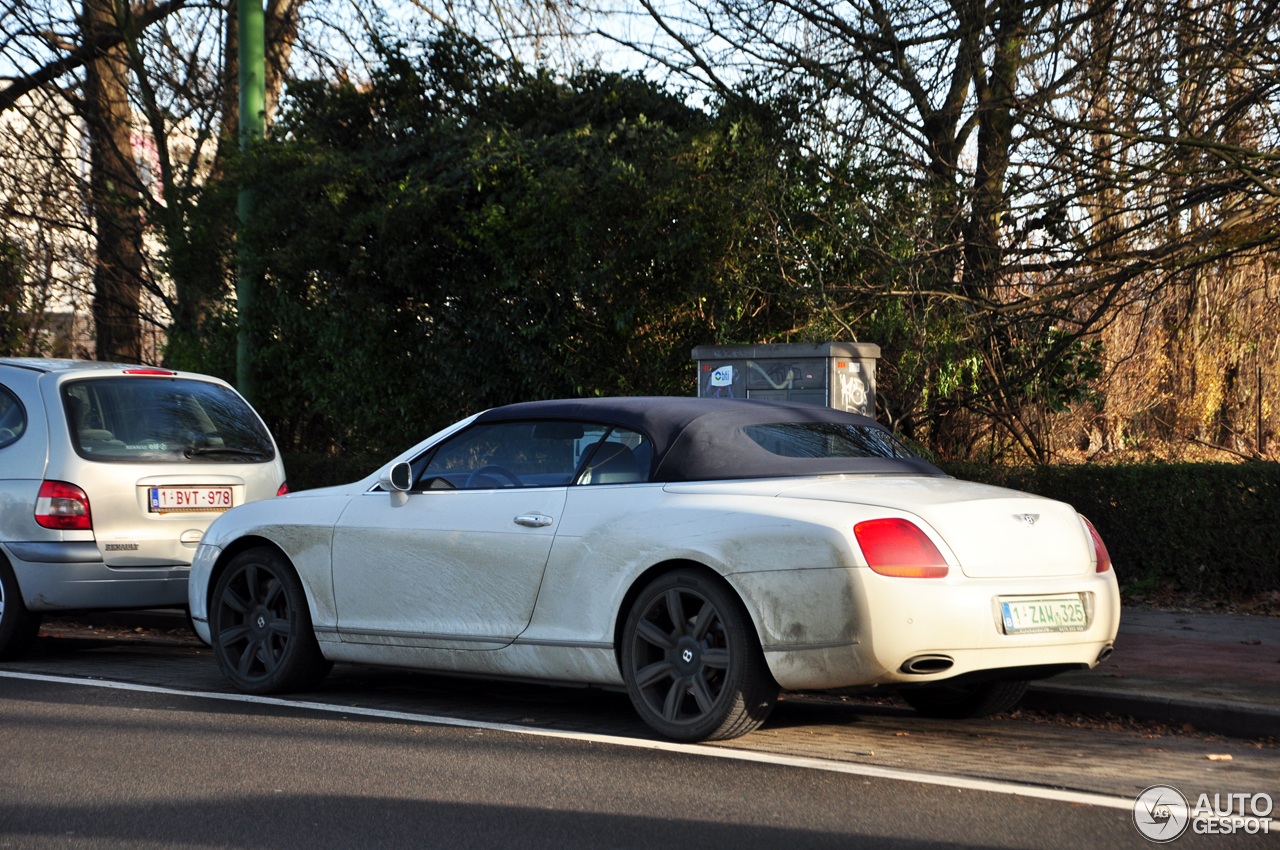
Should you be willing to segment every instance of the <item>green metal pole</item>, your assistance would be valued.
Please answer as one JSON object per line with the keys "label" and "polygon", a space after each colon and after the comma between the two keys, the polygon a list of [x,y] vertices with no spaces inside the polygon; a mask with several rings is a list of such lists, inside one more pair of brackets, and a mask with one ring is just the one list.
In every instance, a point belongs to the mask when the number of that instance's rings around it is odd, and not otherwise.
{"label": "green metal pole", "polygon": [[[246,151],[265,134],[265,63],[264,18],[262,0],[238,0],[239,129],[241,150]],[[254,360],[256,353],[251,327],[257,288],[257,274],[248,261],[247,252],[241,247],[237,288],[238,335],[237,340],[237,383],[239,391],[253,404],[256,400],[256,383],[254,379]],[[238,195],[238,210],[242,235],[247,234],[251,227],[254,192],[243,186]]]}

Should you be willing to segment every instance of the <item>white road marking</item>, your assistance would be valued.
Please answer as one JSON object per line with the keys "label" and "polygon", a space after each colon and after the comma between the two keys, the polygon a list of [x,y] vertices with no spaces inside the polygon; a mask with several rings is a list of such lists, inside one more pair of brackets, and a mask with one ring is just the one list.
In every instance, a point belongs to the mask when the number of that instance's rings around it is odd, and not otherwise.
{"label": "white road marking", "polygon": [[1126,810],[1132,811],[1133,799],[1014,783],[943,775],[810,758],[776,755],[708,745],[687,744],[496,723],[442,716],[239,694],[193,691],[104,680],[34,674],[0,670],[0,677],[25,680],[253,704],[412,722],[589,742],[676,753],[808,769],[955,788]]}

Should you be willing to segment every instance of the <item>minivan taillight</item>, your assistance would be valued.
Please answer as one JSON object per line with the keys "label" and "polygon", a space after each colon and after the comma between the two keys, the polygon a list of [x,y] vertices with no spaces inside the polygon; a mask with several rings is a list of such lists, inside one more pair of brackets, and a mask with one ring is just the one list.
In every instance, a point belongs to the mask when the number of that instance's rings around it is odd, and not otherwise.
{"label": "minivan taillight", "polygon": [[938,578],[947,577],[949,570],[947,563],[935,545],[921,529],[909,521],[897,518],[886,518],[860,522],[853,527],[855,535],[869,566],[878,574],[896,577]]}
{"label": "minivan taillight", "polygon": [[35,508],[35,520],[41,527],[64,530],[92,530],[92,524],[89,500],[84,490],[76,485],[64,482],[47,480],[43,482],[38,495]]}
{"label": "minivan taillight", "polygon": [[287,481],[284,481],[280,486],[277,491],[276,496],[281,496],[289,494],[290,490]]}
{"label": "minivan taillight", "polygon": [[1105,573],[1111,568],[1112,564],[1108,551],[1100,535],[1090,521],[1082,515],[1080,515],[1086,526],[1092,539],[1096,557],[1096,573]]}

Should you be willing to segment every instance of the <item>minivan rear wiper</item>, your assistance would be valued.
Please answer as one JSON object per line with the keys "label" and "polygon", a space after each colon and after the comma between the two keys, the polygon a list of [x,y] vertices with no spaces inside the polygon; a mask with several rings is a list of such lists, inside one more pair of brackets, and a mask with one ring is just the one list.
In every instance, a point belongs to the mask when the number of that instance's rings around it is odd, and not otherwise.
{"label": "minivan rear wiper", "polygon": [[232,454],[247,457],[253,457],[260,458],[265,457],[265,452],[229,447],[207,446],[205,447],[185,448],[184,455],[189,458],[199,455],[224,454]]}

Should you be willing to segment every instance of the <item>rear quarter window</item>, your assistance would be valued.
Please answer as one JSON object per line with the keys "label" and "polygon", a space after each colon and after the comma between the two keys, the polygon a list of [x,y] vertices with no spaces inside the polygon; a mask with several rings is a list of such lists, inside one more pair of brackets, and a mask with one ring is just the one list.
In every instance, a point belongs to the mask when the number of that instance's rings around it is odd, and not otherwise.
{"label": "rear quarter window", "polygon": [[26,432],[27,420],[25,409],[15,394],[6,387],[0,384],[0,448],[6,447],[16,442]]}
{"label": "rear quarter window", "polygon": [[755,443],[771,453],[782,457],[815,459],[830,458],[914,458],[913,454],[889,434],[876,428],[846,423],[805,422],[801,423],[782,423],[744,426],[742,430]]}
{"label": "rear quarter window", "polygon": [[135,378],[126,377],[70,381],[62,386],[62,398],[72,444],[80,456],[93,461],[140,463],[256,463],[274,460],[275,452],[270,437],[251,409],[237,394],[222,385],[180,378]]}

